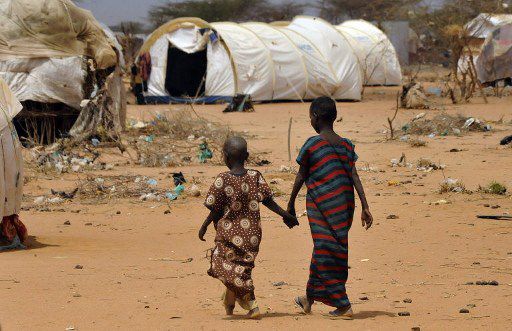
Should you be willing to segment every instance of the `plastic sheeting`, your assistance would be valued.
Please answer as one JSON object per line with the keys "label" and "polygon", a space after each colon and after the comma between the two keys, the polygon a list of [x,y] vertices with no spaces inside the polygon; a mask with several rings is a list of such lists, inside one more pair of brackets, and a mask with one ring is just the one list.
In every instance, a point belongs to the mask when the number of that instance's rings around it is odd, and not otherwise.
{"label": "plastic sheeting", "polygon": [[76,6],[69,0],[1,0],[0,5],[0,61],[23,58],[49,58],[79,56],[85,55],[95,59],[99,69],[105,69],[117,65],[117,57],[110,43],[102,29],[94,18],[91,13]]}
{"label": "plastic sheeting", "polygon": [[255,101],[294,100],[310,99],[321,96],[327,95],[337,99],[360,100],[363,81],[358,59],[348,40],[333,26],[327,22],[313,17],[299,16],[290,24],[269,25],[262,23],[248,23],[240,24],[224,22],[210,24],[197,18],[181,18],[170,22],[157,29],[148,39],[141,49],[141,53],[150,51],[153,65],[146,96],[149,100],[168,100],[170,96],[165,87],[167,62],[173,59],[167,59],[167,51],[170,45],[188,53],[196,52],[207,48],[207,67],[205,89],[205,97],[231,97],[238,93],[250,94]]}
{"label": "plastic sheeting", "polygon": [[508,14],[493,14],[481,13],[474,19],[468,23],[467,23],[465,27],[469,35],[475,38],[485,39],[498,27],[503,24],[512,23],[512,15]]}
{"label": "plastic sheeting", "polygon": [[9,89],[6,83],[0,77],[0,175],[0,210],[2,210],[4,216],[10,216],[19,213],[21,206],[23,183],[23,160],[21,150],[21,145],[14,127],[12,120],[22,109],[20,102],[16,99],[14,95]]}
{"label": "plastic sheeting", "polygon": [[8,84],[10,89],[16,96],[19,101],[26,101],[30,100],[45,103],[63,103],[75,109],[80,109],[80,103],[84,99],[83,90],[86,74],[83,63],[84,59],[80,56],[59,58],[15,59],[4,61],[0,61],[0,78],[3,78]]}
{"label": "plastic sheeting", "polygon": [[384,33],[372,24],[363,20],[350,20],[336,27],[347,39],[358,58],[364,80],[364,85],[400,85],[402,82],[402,76],[400,64],[394,47]]}
{"label": "plastic sheeting", "polygon": [[476,66],[478,78],[482,82],[491,82],[512,77],[512,21],[511,23],[502,25],[493,31],[487,38],[482,48],[481,53],[476,61]]}

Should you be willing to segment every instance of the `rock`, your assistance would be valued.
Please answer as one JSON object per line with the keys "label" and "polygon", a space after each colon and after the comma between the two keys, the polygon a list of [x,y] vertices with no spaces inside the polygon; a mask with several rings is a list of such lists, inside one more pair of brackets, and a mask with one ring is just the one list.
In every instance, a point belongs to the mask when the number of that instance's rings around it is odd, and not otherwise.
{"label": "rock", "polygon": [[271,284],[276,287],[287,285],[288,285],[286,282],[282,281],[278,282],[275,282]]}
{"label": "rock", "polygon": [[121,214],[121,211],[117,211],[116,214],[119,215]]}
{"label": "rock", "polygon": [[459,310],[459,313],[463,314],[467,314],[469,313],[469,309],[463,308]]}
{"label": "rock", "polygon": [[412,299],[408,298],[407,298],[402,301],[405,303],[412,303]]}
{"label": "rock", "polygon": [[389,215],[388,214],[387,219],[391,220],[395,219],[399,219],[399,216],[391,214],[392,215]]}
{"label": "rock", "polygon": [[73,296],[73,297],[78,298],[82,296],[78,293],[74,293]]}
{"label": "rock", "polygon": [[165,210],[164,213],[166,215],[171,213],[171,211],[169,210]]}
{"label": "rock", "polygon": [[366,296],[361,297],[359,299],[363,301],[367,301],[370,299]]}
{"label": "rock", "polygon": [[93,224],[89,222],[84,224],[86,225],[84,226],[92,226]]}
{"label": "rock", "polygon": [[502,207],[499,205],[495,205],[490,207],[493,209],[498,209]]}
{"label": "rock", "polygon": [[400,312],[399,311],[398,316],[407,317],[405,316],[410,316],[410,313],[406,311],[402,312]]}
{"label": "rock", "polygon": [[39,205],[44,203],[45,201],[45,197],[43,196],[39,196],[41,197],[37,197],[34,201],[34,204]]}
{"label": "rock", "polygon": [[71,222],[68,220],[64,222],[63,225],[71,225]]}
{"label": "rock", "polygon": [[412,326],[411,331],[420,331],[421,330],[420,327],[413,327]]}
{"label": "rock", "polygon": [[499,283],[496,281],[494,280],[490,282],[489,281],[488,285],[495,286],[499,286]]}
{"label": "rock", "polygon": [[83,268],[83,266],[78,264],[73,268],[75,269],[82,270]]}
{"label": "rock", "polygon": [[467,307],[470,308],[474,308],[477,306],[474,304],[468,304]]}

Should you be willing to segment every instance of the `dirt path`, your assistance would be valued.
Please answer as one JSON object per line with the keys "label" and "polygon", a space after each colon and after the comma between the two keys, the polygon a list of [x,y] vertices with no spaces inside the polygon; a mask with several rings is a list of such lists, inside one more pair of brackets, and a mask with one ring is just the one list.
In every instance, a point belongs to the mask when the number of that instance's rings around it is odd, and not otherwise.
{"label": "dirt path", "polygon": [[[209,231],[207,244],[197,239],[197,230],[207,213],[200,198],[189,198],[172,203],[170,214],[163,214],[168,208],[165,204],[127,199],[94,205],[72,202],[63,205],[60,212],[42,212],[32,209],[21,214],[33,236],[30,250],[0,253],[0,296],[3,302],[0,312],[1,330],[33,329],[37,330],[92,329],[299,329],[365,329],[408,330],[416,326],[424,330],[445,329],[482,329],[505,330],[511,326],[510,308],[512,295],[512,222],[478,220],[474,216],[481,213],[499,214],[512,211],[512,198],[482,194],[437,194],[443,176],[461,179],[471,191],[496,179],[512,189],[512,150],[497,147],[499,140],[512,132],[510,126],[498,125],[503,131],[471,134],[461,137],[422,138],[429,142],[426,148],[413,148],[403,142],[384,142],[384,125],[394,106],[394,89],[370,90],[365,102],[338,104],[344,121],[336,126],[342,134],[354,141],[360,158],[359,167],[368,163],[376,172],[361,172],[376,222],[375,227],[366,233],[360,226],[358,209],[350,240],[350,270],[348,292],[357,314],[354,321],[333,321],[322,316],[329,308],[315,304],[315,315],[300,316],[290,300],[305,291],[312,245],[306,218],[301,218],[301,227],[289,231],[268,211],[263,212],[264,236],[254,275],[258,299],[265,314],[260,322],[224,318],[220,302],[221,284],[206,275],[206,250],[212,246],[213,234]],[[196,106],[200,116],[229,124],[233,129],[255,136],[248,141],[252,151],[265,154],[271,165],[259,168],[269,180],[279,178],[277,186],[280,192],[289,192],[294,176],[279,172],[280,165],[289,165],[286,138],[289,118],[293,117],[292,143],[294,156],[306,138],[313,134],[308,122],[308,104],[258,104],[256,114],[221,114],[222,106]],[[112,171],[117,174],[149,175],[171,185],[165,175],[175,170],[184,171],[186,178],[197,177],[204,192],[222,167],[196,165],[179,169],[143,168],[121,164]],[[496,121],[504,115],[504,122],[511,122],[510,99],[491,99],[489,106],[481,103],[445,108],[452,114],[458,113]],[[390,168],[390,159],[400,157],[403,152],[412,164],[421,156],[446,165],[444,172],[423,173],[413,168]],[[59,177],[34,179],[26,186],[26,193],[37,195],[51,188],[69,188],[74,186],[76,174]],[[163,105],[130,108],[131,116],[149,119],[151,113],[167,110]],[[401,111],[396,123],[399,127],[422,111]],[[499,281],[499,286],[464,285],[471,281]],[[429,205],[441,199],[447,200],[451,204]],[[396,313],[409,311],[410,317],[399,317]],[[276,199],[284,205],[288,196],[282,196]],[[388,181],[403,182],[398,186],[389,186]],[[469,314],[458,313],[461,308],[469,308]],[[451,148],[460,148],[463,152],[449,153]],[[386,219],[390,214],[397,215],[399,219]],[[304,207],[303,194],[297,205]],[[486,208],[486,204],[500,208]]]}

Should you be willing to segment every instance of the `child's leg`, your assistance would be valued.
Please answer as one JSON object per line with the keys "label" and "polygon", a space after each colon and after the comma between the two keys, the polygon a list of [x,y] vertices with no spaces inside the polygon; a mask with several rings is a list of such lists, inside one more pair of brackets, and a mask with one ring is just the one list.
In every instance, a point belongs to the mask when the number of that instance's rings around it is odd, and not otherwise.
{"label": "child's leg", "polygon": [[223,295],[223,304],[225,308],[227,316],[233,315],[233,313],[235,306],[236,298],[235,293],[230,290],[227,287]]}

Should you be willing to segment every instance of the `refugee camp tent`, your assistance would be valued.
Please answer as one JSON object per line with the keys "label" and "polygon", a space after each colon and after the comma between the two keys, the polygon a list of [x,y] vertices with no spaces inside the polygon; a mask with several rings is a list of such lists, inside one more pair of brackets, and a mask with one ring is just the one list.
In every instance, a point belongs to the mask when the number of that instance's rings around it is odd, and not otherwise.
{"label": "refugee camp tent", "polygon": [[400,64],[394,47],[388,38],[382,31],[372,24],[363,20],[350,20],[336,27],[348,41],[358,58],[364,78],[363,85],[400,85],[402,82],[402,76]]}
{"label": "refugee camp tent", "polygon": [[510,79],[512,76],[512,21],[508,23],[503,23],[498,27],[488,36],[476,61],[476,67],[479,80],[484,83],[493,82],[505,79]]}
{"label": "refugee camp tent", "polygon": [[508,14],[496,14],[481,13],[477,17],[466,24],[465,29],[470,36],[478,39],[485,40],[495,29],[503,24],[512,22],[512,15]]}
{"label": "refugee camp tent", "polygon": [[230,99],[237,93],[250,94],[255,101],[295,100],[308,99],[323,95],[329,95],[337,99],[361,100],[362,80],[357,58],[347,41],[332,25],[318,18],[300,16],[288,24],[269,25],[262,23],[249,23],[239,24],[227,22],[209,23],[197,18],[183,18],[174,20],[160,27],[151,34],[141,49],[140,55],[149,54],[151,61],[151,72],[147,83],[146,102],[157,102],[184,101],[183,96],[194,98],[198,101],[211,102]]}
{"label": "refugee camp tent", "polygon": [[54,134],[58,131],[69,131],[74,137],[85,136],[102,124],[109,130],[121,130],[123,123],[120,118],[125,110],[124,102],[120,100],[122,93],[122,82],[119,67],[121,51],[116,50],[112,39],[109,39],[102,28],[89,11],[81,9],[68,0],[5,0],[0,2],[0,73],[15,95],[24,104],[24,109],[17,119],[19,123],[37,118],[32,124],[40,125],[49,121]]}

